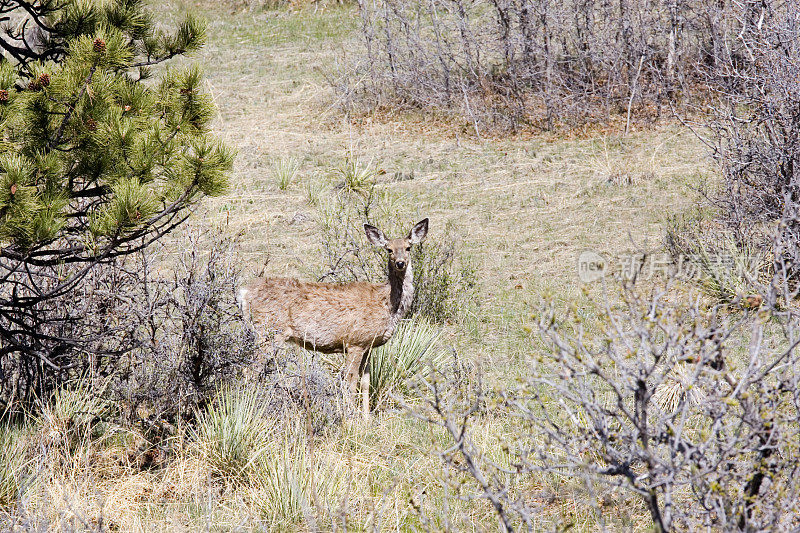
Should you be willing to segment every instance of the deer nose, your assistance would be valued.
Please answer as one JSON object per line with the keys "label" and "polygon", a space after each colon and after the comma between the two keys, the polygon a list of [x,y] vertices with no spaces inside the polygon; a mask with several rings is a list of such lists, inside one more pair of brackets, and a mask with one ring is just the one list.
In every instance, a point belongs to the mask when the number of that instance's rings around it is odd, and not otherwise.
{"label": "deer nose", "polygon": [[404,261],[399,261],[397,262],[396,263],[396,267],[401,270],[405,268],[406,264]]}

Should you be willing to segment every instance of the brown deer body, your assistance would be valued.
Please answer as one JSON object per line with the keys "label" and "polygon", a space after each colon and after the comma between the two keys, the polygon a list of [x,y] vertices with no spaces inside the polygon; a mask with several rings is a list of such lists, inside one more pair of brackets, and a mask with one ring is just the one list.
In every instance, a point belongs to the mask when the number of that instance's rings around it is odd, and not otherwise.
{"label": "brown deer body", "polygon": [[413,274],[410,263],[411,246],[422,241],[428,232],[428,218],[414,226],[407,237],[389,240],[376,227],[365,224],[365,232],[370,242],[387,250],[389,255],[388,280],[385,284],[358,282],[340,284],[307,282],[286,278],[260,278],[239,290],[238,299],[245,317],[257,328],[268,328],[275,331],[277,343],[289,341],[309,349],[325,353],[342,352],[346,354],[344,376],[351,392],[355,396],[360,374],[365,415],[368,411],[368,394],[369,374],[365,370],[370,350],[387,342],[393,334],[400,320],[407,314],[414,297]]}

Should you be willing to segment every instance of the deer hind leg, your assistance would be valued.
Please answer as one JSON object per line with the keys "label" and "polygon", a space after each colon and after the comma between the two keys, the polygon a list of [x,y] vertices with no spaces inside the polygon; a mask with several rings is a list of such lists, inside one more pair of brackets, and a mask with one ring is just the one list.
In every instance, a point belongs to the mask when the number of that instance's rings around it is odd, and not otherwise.
{"label": "deer hind leg", "polygon": [[273,335],[271,341],[273,357],[277,355],[279,351],[286,349],[288,341],[292,337],[293,333],[291,328],[285,328],[281,330],[276,330]]}
{"label": "deer hind leg", "polygon": [[281,353],[287,350],[290,337],[291,337],[291,329],[279,330],[271,329],[264,325],[261,324],[257,325],[251,325],[251,331],[254,336],[255,350],[255,355],[249,366],[252,376],[265,375],[275,371],[280,365],[280,357]]}
{"label": "deer hind leg", "polygon": [[[349,345],[346,348],[346,358],[344,370],[344,377],[349,389],[350,395],[354,405],[358,405],[358,390],[360,372],[364,359],[365,349],[361,347]],[[363,396],[363,388],[362,389]]]}

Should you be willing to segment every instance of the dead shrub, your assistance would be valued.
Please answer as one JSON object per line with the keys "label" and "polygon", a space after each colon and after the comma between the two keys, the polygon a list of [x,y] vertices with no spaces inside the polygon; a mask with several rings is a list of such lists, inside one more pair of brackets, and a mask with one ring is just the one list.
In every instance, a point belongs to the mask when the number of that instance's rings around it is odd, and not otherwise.
{"label": "dead shrub", "polygon": [[236,289],[241,285],[241,264],[237,257],[236,240],[220,233],[202,234],[190,231],[185,238],[171,245],[179,250],[172,255],[166,245],[140,258],[139,283],[133,288],[137,291],[129,295],[129,312],[138,318],[132,333],[136,346],[114,361],[111,393],[122,403],[130,420],[138,420],[147,427],[159,431],[165,429],[162,421],[173,423],[180,419],[192,418],[196,410],[204,405],[217,389],[238,377],[254,358],[255,338],[242,316],[235,298]]}
{"label": "dead shrub", "polygon": [[[800,275],[797,249],[800,244],[800,177],[800,116],[797,112],[797,102],[800,95],[800,69],[795,58],[800,54],[800,45],[796,37],[800,8],[796,3],[771,1],[743,2],[714,23],[719,26],[736,29],[715,45],[715,54],[698,65],[704,88],[694,108],[703,128],[698,131],[709,146],[722,174],[723,182],[716,190],[705,191],[703,214],[673,222],[667,236],[667,243],[674,256],[681,254],[696,257],[711,283],[710,293],[722,301],[734,299],[747,284],[767,284],[777,275],[783,288],[777,298],[788,300],[796,294]],[[738,263],[749,263],[749,267],[726,279],[715,274],[709,266],[710,261],[728,256]],[[709,15],[721,16],[712,10]]]}
{"label": "dead shrub", "polygon": [[[758,312],[730,313],[725,306],[707,307],[694,298],[675,302],[675,279],[650,289],[627,283],[598,300],[599,316],[589,321],[578,310],[562,311],[546,301],[538,314],[539,333],[532,340],[526,371],[518,381],[486,388],[480,381],[463,384],[441,374],[428,382],[427,404],[411,411],[450,436],[439,450],[454,498],[479,499],[491,504],[502,530],[525,529],[537,524],[549,497],[546,489],[531,493],[529,485],[551,477],[576,486],[602,526],[617,529],[620,509],[606,506],[607,500],[638,500],[649,515],[649,522],[658,531],[710,529],[725,531],[755,531],[796,529],[800,486],[794,481],[800,469],[796,454],[800,426],[797,415],[800,404],[800,354],[797,350],[798,308],[777,309],[766,304]],[[506,420],[497,442],[482,445],[478,420]],[[574,520],[568,514],[555,524],[556,529],[574,527]],[[775,299],[766,293],[759,294],[765,303]],[[641,513],[627,518],[642,520]]]}
{"label": "dead shrub", "polygon": [[704,80],[701,66],[723,62],[731,37],[737,30],[737,15],[748,8],[738,3],[707,0],[678,1],[606,2],[598,0],[570,0],[561,2],[525,0],[380,0],[374,3],[363,0],[358,3],[362,20],[361,47],[350,60],[340,78],[332,81],[346,106],[352,110],[391,108],[431,110],[464,119],[465,127],[479,135],[481,129],[549,128],[615,120],[627,131],[632,121],[656,120],[664,111],[691,99]]}

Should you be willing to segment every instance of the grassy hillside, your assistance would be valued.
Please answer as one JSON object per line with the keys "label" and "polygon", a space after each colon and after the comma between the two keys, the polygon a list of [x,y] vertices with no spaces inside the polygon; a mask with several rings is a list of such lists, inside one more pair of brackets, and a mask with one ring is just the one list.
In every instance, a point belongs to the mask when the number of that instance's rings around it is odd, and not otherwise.
{"label": "grassy hillside", "polygon": [[[190,8],[209,20],[208,45],[190,61],[201,65],[219,112],[214,130],[238,151],[230,194],[204,202],[191,223],[200,228],[219,228],[231,238],[240,235],[239,258],[248,273],[309,277],[324,269],[320,238],[320,215],[339,178],[334,171],[349,160],[376,171],[379,191],[393,209],[392,216],[409,224],[430,216],[430,238],[456,238],[461,255],[475,267],[477,301],[464,316],[446,325],[442,341],[491,383],[505,383],[526,370],[519,359],[533,350],[531,311],[545,293],[564,304],[585,302],[584,289],[599,295],[600,287],[579,282],[576,265],[578,254],[588,248],[614,257],[639,248],[660,249],[668,217],[691,207],[703,182],[716,180],[701,144],[688,129],[672,123],[624,134],[614,127],[548,133],[476,136],[470,125],[423,113],[344,116],[329,81],[338,75],[337,66],[358,47],[358,16],[351,6],[235,13],[212,2],[172,2],[159,5],[165,23]],[[106,426],[83,429],[58,425],[71,417],[55,413],[12,431],[12,445],[42,450],[40,464],[17,464],[8,449],[0,486],[35,470],[23,497],[25,514],[18,527],[131,531],[414,530],[427,527],[494,531],[497,525],[489,502],[461,501],[448,494],[449,477],[434,451],[450,445],[445,433],[396,409],[379,410],[370,421],[350,420],[310,437],[304,422],[277,424],[268,420],[243,444],[247,467],[258,466],[238,482],[224,476],[231,467],[214,463],[211,452],[218,434],[178,427],[172,438],[153,447],[135,429]],[[531,475],[524,490],[546,504],[547,512],[536,520],[543,530],[570,523],[580,531],[597,528],[581,487],[565,477]],[[498,464],[508,460],[498,443],[515,422],[486,416],[472,429],[478,445]],[[605,501],[616,527],[647,529],[646,512],[636,500],[611,495]],[[113,407],[88,406],[89,411]]]}

